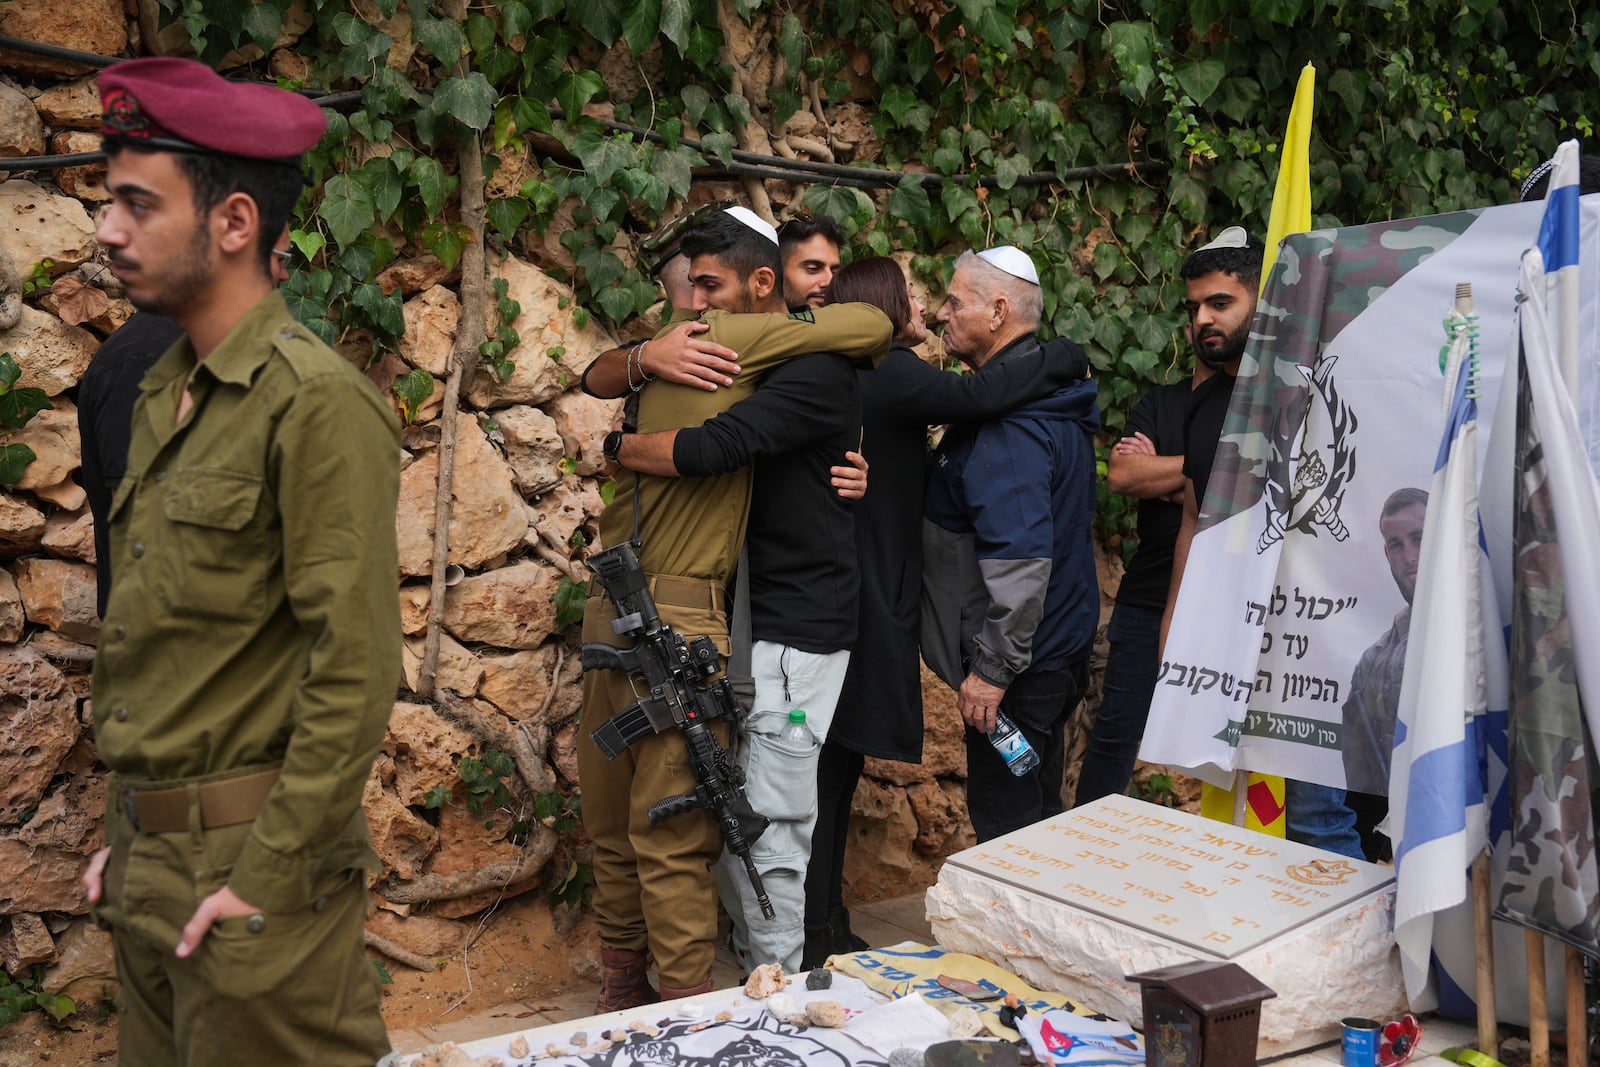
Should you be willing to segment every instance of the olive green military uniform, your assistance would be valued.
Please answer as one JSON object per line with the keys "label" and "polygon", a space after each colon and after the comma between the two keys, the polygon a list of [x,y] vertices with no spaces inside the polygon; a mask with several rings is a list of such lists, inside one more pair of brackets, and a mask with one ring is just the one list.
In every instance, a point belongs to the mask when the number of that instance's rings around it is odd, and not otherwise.
{"label": "olive green military uniform", "polygon": [[[708,979],[715,951],[716,893],[709,867],[723,851],[720,831],[711,816],[699,810],[650,825],[647,807],[664,796],[693,793],[695,784],[683,741],[673,732],[644,737],[613,761],[607,761],[588,734],[637,698],[629,679],[619,671],[586,671],[583,684],[583,721],[578,750],[585,827],[595,844],[593,900],[602,944],[609,949],[650,949],[664,985],[688,989]],[[687,638],[710,635],[726,655],[729,650],[725,589],[742,547],[750,507],[752,475],[749,469],[707,478],[638,477],[640,560],[664,620]],[[775,314],[737,315],[711,310],[701,318],[712,328],[701,336],[737,351],[741,370],[733,385],[711,392],[662,381],[651,382],[641,393],[637,427],[640,433],[697,426],[754,391],[763,374],[787,358],[824,350],[878,362],[886,352],[893,327],[881,311],[864,303],[829,306],[798,318]],[[635,478],[624,475],[600,523],[601,541],[609,547],[634,536]],[[615,610],[594,582],[584,619],[583,640],[620,644],[608,627]],[[725,744],[727,723],[712,724]]]}
{"label": "olive green military uniform", "polygon": [[[253,308],[199,365],[185,336],[149,371],[134,415],[128,469],[111,509],[116,578],[92,679],[98,751],[114,773],[105,834],[111,851],[96,917],[111,929],[123,990],[119,1055],[122,1065],[371,1064],[388,1049],[374,973],[362,950],[366,870],[375,864],[360,799],[401,677],[394,515],[398,484],[398,427],[390,407],[357,371],[294,321],[276,292]],[[219,921],[186,960],[173,956],[179,935],[201,899],[225,885],[260,913]],[[187,379],[194,404],[181,423],[174,422]]]}

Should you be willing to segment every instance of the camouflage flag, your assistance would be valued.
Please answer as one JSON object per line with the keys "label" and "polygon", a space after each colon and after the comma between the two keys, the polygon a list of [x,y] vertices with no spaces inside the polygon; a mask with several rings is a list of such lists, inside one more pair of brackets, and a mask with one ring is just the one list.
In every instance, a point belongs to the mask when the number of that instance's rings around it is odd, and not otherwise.
{"label": "camouflage flag", "polygon": [[1595,647],[1591,606],[1597,574],[1590,560],[1592,547],[1576,543],[1593,537],[1600,494],[1583,449],[1573,405],[1560,371],[1577,363],[1576,342],[1566,320],[1575,324],[1578,230],[1576,146],[1559,150],[1538,249],[1529,253],[1523,267],[1523,355],[1519,369],[1515,497],[1510,754],[1512,822],[1497,910],[1499,915],[1558,938],[1590,954],[1600,954],[1600,873],[1595,858],[1592,761],[1594,752],[1584,693],[1594,694],[1594,677],[1584,679],[1577,646]]}

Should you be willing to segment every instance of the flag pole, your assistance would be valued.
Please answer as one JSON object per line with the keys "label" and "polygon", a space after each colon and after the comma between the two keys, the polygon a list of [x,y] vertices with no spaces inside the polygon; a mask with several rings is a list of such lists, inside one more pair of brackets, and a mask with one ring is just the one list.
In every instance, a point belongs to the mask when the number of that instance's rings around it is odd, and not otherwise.
{"label": "flag pole", "polygon": [[1498,1037],[1495,993],[1488,850],[1484,849],[1475,859],[1472,866],[1472,876],[1476,970],[1476,989],[1478,1049],[1492,1058],[1498,1058]]}
{"label": "flag pole", "polygon": [[1582,954],[1570,945],[1565,947],[1566,963],[1566,1036],[1567,1064],[1572,1065],[1587,1062],[1586,1003]]}
{"label": "flag pole", "polygon": [[1531,928],[1524,928],[1526,950],[1529,1018],[1530,1067],[1549,1067],[1549,1031],[1544,938],[1541,933]]}

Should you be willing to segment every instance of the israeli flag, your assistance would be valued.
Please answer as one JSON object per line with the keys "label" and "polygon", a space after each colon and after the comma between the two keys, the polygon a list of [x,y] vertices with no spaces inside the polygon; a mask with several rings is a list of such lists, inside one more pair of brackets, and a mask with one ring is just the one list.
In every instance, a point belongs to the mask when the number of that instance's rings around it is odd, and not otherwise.
{"label": "israeli flag", "polygon": [[1474,394],[1475,368],[1464,365],[1468,346],[1453,344],[1446,374],[1447,420],[1435,462],[1418,569],[1389,781],[1389,834],[1395,845],[1396,888],[1395,929],[1408,994],[1414,1005],[1425,1000],[1435,915],[1468,899],[1467,868],[1486,842],[1484,755],[1485,673],[1482,608],[1485,575],[1478,515],[1477,406]]}

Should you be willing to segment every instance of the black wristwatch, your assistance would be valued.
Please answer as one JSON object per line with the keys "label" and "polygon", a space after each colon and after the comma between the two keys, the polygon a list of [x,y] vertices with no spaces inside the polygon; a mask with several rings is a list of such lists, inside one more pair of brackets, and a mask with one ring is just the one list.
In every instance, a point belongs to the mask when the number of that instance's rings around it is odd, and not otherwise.
{"label": "black wristwatch", "polygon": [[602,452],[606,459],[614,463],[618,462],[618,455],[624,435],[622,430],[612,430],[603,438]]}

